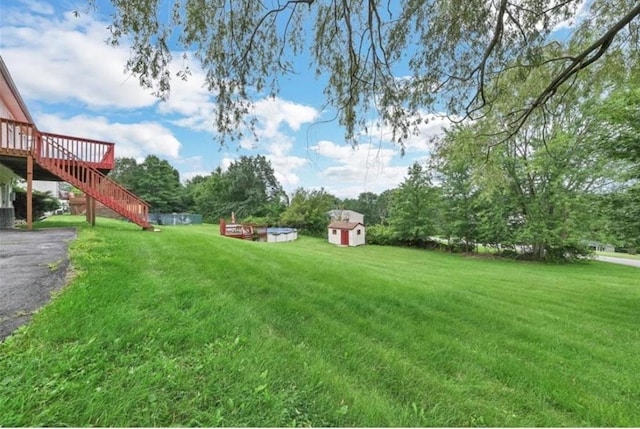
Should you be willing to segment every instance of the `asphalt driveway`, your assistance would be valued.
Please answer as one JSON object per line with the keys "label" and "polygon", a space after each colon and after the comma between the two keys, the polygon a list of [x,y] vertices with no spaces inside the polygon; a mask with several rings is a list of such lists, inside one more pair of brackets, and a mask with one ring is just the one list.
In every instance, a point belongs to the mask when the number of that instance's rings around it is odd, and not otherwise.
{"label": "asphalt driveway", "polygon": [[0,230],[0,342],[21,325],[28,323],[34,313],[51,299],[51,294],[64,286],[69,263],[68,254],[68,245],[76,236],[76,230],[71,228],[59,229],[45,229],[32,231],[16,230]]}

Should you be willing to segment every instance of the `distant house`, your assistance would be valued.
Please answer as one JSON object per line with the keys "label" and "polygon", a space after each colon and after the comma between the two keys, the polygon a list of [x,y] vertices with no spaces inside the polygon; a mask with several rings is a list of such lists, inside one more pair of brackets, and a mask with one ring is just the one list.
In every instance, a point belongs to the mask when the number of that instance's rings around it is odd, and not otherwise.
{"label": "distant house", "polygon": [[360,213],[350,210],[344,210],[336,209],[330,211],[327,213],[332,222],[337,221],[344,221],[349,222],[360,223],[364,224],[364,215]]}
{"label": "distant house", "polygon": [[331,219],[328,229],[328,241],[332,244],[346,246],[355,246],[364,245],[366,240],[366,229],[364,223],[364,215],[350,210],[331,210],[328,214]]}
{"label": "distant house", "polygon": [[590,249],[595,251],[608,252],[615,252],[615,246],[611,244],[603,243],[596,241],[589,241],[587,244],[589,248]]}

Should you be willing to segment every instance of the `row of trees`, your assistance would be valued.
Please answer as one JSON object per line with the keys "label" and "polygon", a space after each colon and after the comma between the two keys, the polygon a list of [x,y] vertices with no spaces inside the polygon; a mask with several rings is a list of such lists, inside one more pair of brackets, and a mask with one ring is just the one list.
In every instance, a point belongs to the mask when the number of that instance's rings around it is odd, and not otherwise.
{"label": "row of trees", "polygon": [[451,129],[438,141],[428,169],[415,165],[410,168],[407,179],[395,192],[391,208],[390,227],[382,236],[389,240],[404,237],[417,244],[431,236],[445,237],[458,247],[470,250],[481,244],[523,252],[535,259],[563,258],[581,253],[587,239],[609,242],[631,249],[640,248],[640,127],[637,122],[640,112],[639,71],[631,69],[616,87],[602,86],[597,72],[592,73],[587,88],[577,85],[564,92],[562,100],[547,103],[544,109],[533,113],[520,132],[505,140],[500,133],[501,123],[508,119],[510,113],[538,91],[546,77],[533,73],[516,87],[512,82],[523,78],[518,74],[505,74],[492,90],[503,95],[493,103],[493,109],[481,120],[459,124]]}
{"label": "row of trees", "polygon": [[457,124],[438,140],[429,163],[411,165],[403,184],[379,195],[369,192],[360,194],[358,198],[341,200],[323,190],[298,189],[288,197],[276,179],[270,162],[262,156],[240,158],[224,171],[218,169],[207,176],[198,176],[181,186],[177,170],[152,155],[139,165],[133,159],[119,159],[113,173],[116,179],[152,204],[152,211],[173,211],[192,210],[203,214],[205,221],[214,222],[235,212],[238,218],[262,223],[292,226],[312,234],[325,234],[327,211],[337,208],[351,209],[363,213],[369,227],[369,242],[423,246],[433,241],[433,237],[443,238],[454,248],[471,251],[481,244],[504,250],[523,252],[535,259],[561,258],[580,253],[587,239],[609,242],[630,249],[640,248],[640,127],[640,71],[633,68],[619,74],[619,85],[601,85],[602,70],[594,70],[583,85],[575,85],[564,92],[561,100],[547,102],[545,108],[532,113],[519,132],[506,140],[501,132],[502,124],[514,110],[539,91],[549,72],[542,68],[524,78],[516,72],[505,74],[488,89],[499,96],[492,108],[482,119]]}
{"label": "row of trees", "polygon": [[270,222],[275,222],[288,205],[288,197],[277,180],[270,162],[265,157],[260,155],[253,157],[242,156],[224,171],[220,167],[207,176],[196,176],[185,184],[181,183],[178,171],[166,161],[150,154],[140,165],[134,158],[117,158],[114,169],[109,173],[112,178],[149,203],[151,212],[166,213],[190,211],[201,213],[207,222],[217,222],[220,217],[228,217],[233,211],[239,219],[251,217],[256,219],[260,218]]}
{"label": "row of trees", "polygon": [[[592,149],[572,144],[571,138],[584,138],[579,132],[569,139],[565,132],[544,140],[536,138],[538,131],[533,130],[522,138],[505,145],[498,145],[488,153],[479,153],[475,128],[486,125],[478,123],[471,126],[460,126],[451,131],[440,142],[430,164],[415,163],[408,169],[406,179],[396,188],[377,194],[370,192],[361,193],[357,198],[340,199],[324,190],[298,189],[288,197],[275,177],[270,162],[263,157],[241,157],[224,172],[219,169],[207,176],[198,176],[181,186],[176,178],[178,192],[165,201],[157,202],[165,192],[157,192],[152,211],[168,206],[168,211],[189,210],[203,214],[206,222],[216,223],[220,217],[229,217],[233,211],[240,220],[273,225],[293,226],[310,235],[325,235],[328,221],[327,212],[336,208],[351,209],[364,214],[368,229],[368,243],[425,247],[435,245],[458,251],[476,251],[479,244],[510,253],[519,252],[535,259],[556,259],[581,253],[587,239],[596,239],[632,249],[640,247],[640,186],[613,181],[626,175],[634,164],[607,155],[607,150],[599,150],[596,140]],[[137,177],[150,173],[149,165],[162,165],[166,180],[172,181],[176,175],[154,159],[143,162],[145,169],[127,159],[119,159],[114,173],[121,176],[127,164],[133,191],[142,194],[140,186],[155,182]]]}

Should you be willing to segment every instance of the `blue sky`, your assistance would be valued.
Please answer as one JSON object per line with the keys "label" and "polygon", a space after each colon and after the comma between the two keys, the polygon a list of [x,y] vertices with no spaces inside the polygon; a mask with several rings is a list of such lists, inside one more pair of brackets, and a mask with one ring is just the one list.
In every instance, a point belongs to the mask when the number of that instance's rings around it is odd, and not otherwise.
{"label": "blue sky", "polygon": [[174,78],[170,99],[160,101],[138,85],[137,78],[124,74],[124,67],[130,53],[126,42],[114,47],[106,45],[108,19],[98,11],[74,16],[73,10],[86,10],[86,3],[69,0],[3,0],[0,21],[0,52],[40,130],[116,142],[116,156],[133,157],[141,161],[150,153],[165,159],[179,171],[182,179],[208,174],[219,166],[223,168],[242,155],[263,154],[269,159],[281,184],[289,194],[299,186],[313,189],[322,187],[340,197],[355,197],[361,192],[369,191],[378,193],[396,186],[402,181],[410,164],[429,156],[429,138],[442,132],[448,121],[431,115],[431,120],[420,129],[421,133],[406,141],[406,154],[401,158],[399,148],[390,143],[385,130],[373,129],[372,134],[361,136],[359,145],[354,149],[343,140],[344,131],[336,121],[321,123],[334,115],[331,109],[320,110],[325,103],[322,83],[316,80],[313,73],[300,73],[281,80],[281,93],[278,99],[257,99],[254,113],[258,119],[259,143],[250,140],[222,148],[215,142],[211,113],[214,100],[203,85],[205,75],[196,63],[190,64],[192,74],[187,83]]}
{"label": "blue sky", "polygon": [[325,103],[322,83],[315,80],[313,73],[302,73],[282,79],[279,99],[257,99],[255,114],[259,119],[259,143],[250,140],[222,149],[214,140],[211,111],[214,100],[203,86],[203,73],[196,63],[191,65],[192,75],[186,83],[174,78],[171,96],[165,103],[138,86],[137,79],[122,72],[130,52],[126,43],[114,48],[104,43],[108,36],[106,18],[96,13],[75,16],[71,11],[87,9],[82,4],[64,0],[16,0],[11,2],[3,1],[0,22],[0,52],[40,130],[116,142],[116,156],[127,156],[141,160],[150,153],[166,159],[179,171],[184,181],[198,174],[207,174],[219,166],[223,168],[241,155],[263,154],[270,160],[278,178],[288,193],[301,186],[308,188],[323,188],[339,197],[354,197],[365,191],[380,192],[399,185],[412,161],[428,157],[428,137],[441,131],[444,120],[437,119],[424,126],[423,134],[408,141],[406,155],[401,158],[399,149],[386,140],[382,129],[362,138],[356,149],[344,142],[344,131],[337,122],[319,123],[334,116],[331,109],[320,110]]}

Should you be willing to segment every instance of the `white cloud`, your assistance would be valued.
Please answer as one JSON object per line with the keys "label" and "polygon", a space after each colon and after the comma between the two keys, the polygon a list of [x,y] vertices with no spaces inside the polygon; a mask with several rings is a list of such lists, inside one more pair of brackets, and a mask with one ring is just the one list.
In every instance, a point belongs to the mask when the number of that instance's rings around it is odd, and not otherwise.
{"label": "white cloud", "polygon": [[589,16],[590,12],[590,4],[593,0],[580,0],[575,7],[575,11],[572,17],[569,18],[558,23],[553,27],[553,31],[557,31],[565,29],[569,29],[570,30],[583,21]]}
{"label": "white cloud", "polygon": [[[309,161],[307,159],[291,155],[284,155],[264,154],[265,158],[270,162],[277,180],[283,187],[285,191],[290,192],[294,190],[300,184],[300,177],[295,171],[308,165]],[[219,165],[222,171],[226,171],[233,162],[237,161],[237,157],[231,156],[229,155],[222,158]]]}
{"label": "white cloud", "polygon": [[[177,115],[182,117],[171,121],[175,125],[196,131],[203,131],[211,134],[215,134],[213,113],[215,106],[212,95],[209,91],[206,84],[206,76],[199,65],[187,54],[187,59],[183,60],[184,53],[174,53],[174,59],[170,67],[170,71],[173,77],[171,81],[171,92],[168,99],[158,103],[158,112],[162,115]],[[186,80],[176,77],[176,72],[185,67],[189,67],[190,73]]]}
{"label": "white cloud", "polygon": [[[402,181],[407,170],[406,166],[392,166],[392,161],[398,154],[397,150],[369,144],[361,144],[354,148],[348,145],[338,145],[332,142],[324,140],[309,149],[321,157],[328,158],[335,164],[322,170],[322,175],[326,181],[326,189],[339,196],[343,195],[354,196],[365,190],[380,192],[397,186]],[[406,159],[407,165],[412,161]]]}
{"label": "white cloud", "polygon": [[291,154],[295,142],[294,137],[289,133],[298,131],[303,124],[313,122],[318,116],[318,111],[314,108],[275,97],[262,99],[256,102],[251,113],[257,120],[255,132],[258,141],[251,135],[239,142],[240,148],[248,150],[259,150],[271,163],[276,177],[285,190],[290,191],[300,184],[300,177],[296,171],[308,165],[308,160]]}
{"label": "white cloud", "polygon": [[227,171],[229,167],[236,159],[231,157],[223,157],[220,161],[219,166],[223,172]]}
{"label": "white cloud", "polygon": [[196,176],[206,176],[211,173],[211,169],[207,170],[204,164],[204,160],[202,156],[193,156],[189,157],[186,157],[175,159],[172,163],[175,168],[179,170],[180,174],[180,178],[183,183],[190,180]]}
{"label": "white cloud", "polygon": [[[431,142],[432,139],[443,134],[445,129],[452,125],[452,121],[443,114],[423,114],[423,122],[417,126],[417,132],[404,140],[404,144],[406,152],[430,152],[433,146]],[[379,126],[375,124],[369,124],[368,128],[370,131],[367,137],[370,139],[376,139],[381,142],[391,142],[393,134],[391,126]]]}
{"label": "white cloud", "polygon": [[357,198],[357,196],[364,192],[371,192],[380,193],[385,189],[379,190],[374,190],[367,188],[365,188],[361,185],[343,185],[338,186],[332,185],[324,187],[325,191],[330,194],[342,199],[349,198]]}
{"label": "white cloud", "polygon": [[193,169],[201,169],[202,167],[203,161],[203,157],[201,156],[190,156],[192,157],[187,157],[176,159],[174,162],[175,164],[185,166],[188,168]]}
{"label": "white cloud", "polygon": [[28,10],[33,13],[45,15],[52,15],[54,12],[53,6],[50,4],[42,1],[34,0],[19,0],[20,3]]}
{"label": "white cloud", "polygon": [[290,129],[294,131],[298,131],[302,124],[311,122],[317,118],[318,114],[317,110],[311,107],[278,98],[273,98],[269,97],[256,102],[252,112],[258,119],[259,123],[259,127],[265,137],[270,138],[278,135],[278,130],[282,124],[287,124]]}
{"label": "white cloud", "polygon": [[246,130],[247,137],[238,143],[242,149],[261,149],[278,156],[283,156],[289,153],[293,147],[294,141],[289,131],[297,132],[303,124],[313,122],[318,116],[318,111],[312,107],[279,98],[269,98],[258,100],[254,105],[249,115],[254,117],[257,121],[254,132],[255,136],[250,130]]}
{"label": "white cloud", "polygon": [[110,123],[106,117],[92,117],[84,115],[79,115],[69,118],[64,118],[54,115],[39,115],[36,121],[40,130],[84,138],[111,142],[115,142],[115,153],[117,157],[130,157],[139,158],[151,154],[177,159],[179,155],[181,144],[167,128],[155,122],[140,122],[132,124]]}
{"label": "white cloud", "polygon": [[1,45],[4,59],[24,98],[55,103],[70,101],[78,101],[92,108],[112,107],[129,109],[150,106],[157,102],[156,98],[140,87],[136,78],[126,76],[123,72],[129,53],[127,44],[111,47],[104,42],[109,35],[105,23],[94,20],[88,15],[75,16],[69,12],[59,17],[28,14],[9,9],[3,20]]}
{"label": "white cloud", "polygon": [[283,156],[271,154],[265,156],[271,163],[274,170],[274,174],[285,190],[289,192],[296,188],[300,182],[300,177],[294,172],[297,170],[307,165],[308,161],[307,159],[295,156]]}
{"label": "white cloud", "polygon": [[180,178],[183,183],[184,183],[193,179],[194,177],[199,176],[207,176],[211,174],[211,171],[199,170],[201,171],[189,171],[184,173],[180,173]]}

